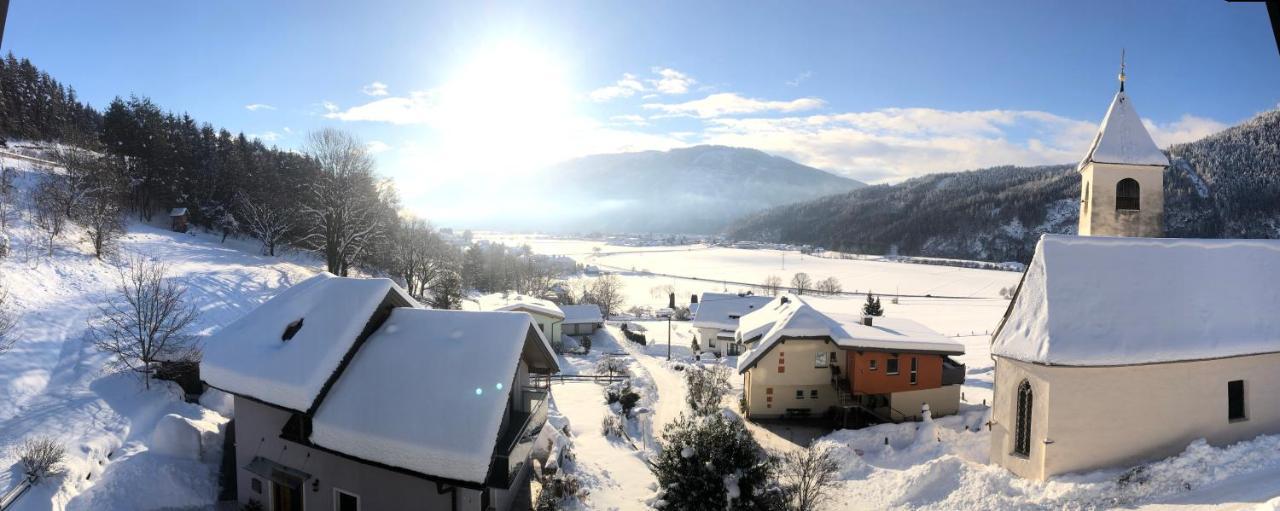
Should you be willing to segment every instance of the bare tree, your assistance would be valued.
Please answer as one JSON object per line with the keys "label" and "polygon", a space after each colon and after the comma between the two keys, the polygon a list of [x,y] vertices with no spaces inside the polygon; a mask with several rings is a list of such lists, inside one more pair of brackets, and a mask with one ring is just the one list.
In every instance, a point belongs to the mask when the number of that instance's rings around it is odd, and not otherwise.
{"label": "bare tree", "polygon": [[586,289],[580,303],[591,303],[599,306],[605,318],[609,318],[622,310],[626,300],[623,295],[623,284],[620,278],[612,274],[607,274],[593,280]]}
{"label": "bare tree", "polygon": [[685,378],[687,387],[686,402],[695,415],[706,415],[716,413],[721,409],[721,399],[731,391],[731,386],[729,381],[730,375],[728,368],[720,365],[711,365],[700,367],[693,366],[686,369]]}
{"label": "bare tree", "polygon": [[835,295],[842,292],[842,286],[838,279],[834,277],[828,277],[816,283],[816,291],[823,294],[830,295]]}
{"label": "bare tree", "polygon": [[46,478],[59,474],[62,470],[62,463],[65,457],[65,448],[53,439],[46,437],[32,437],[23,441],[16,449],[19,459],[26,476],[36,483]]}
{"label": "bare tree", "polygon": [[240,194],[237,198],[236,203],[238,212],[243,221],[243,225],[250,235],[259,240],[262,245],[262,254],[274,256],[277,247],[286,243],[288,235],[294,227],[296,220],[296,216],[292,210],[286,207],[275,205],[267,201],[254,201],[244,194]]}
{"label": "bare tree", "polygon": [[799,272],[794,275],[791,281],[791,287],[794,288],[795,292],[802,295],[807,291],[812,290],[813,286],[812,280],[808,274],[803,272]]}
{"label": "bare tree", "polygon": [[799,511],[812,511],[821,507],[829,498],[829,492],[838,480],[839,464],[835,453],[830,444],[814,442],[804,449],[786,452],[778,469],[779,482],[786,488],[792,502],[792,509]]}
{"label": "bare tree", "polygon": [[319,172],[313,183],[309,185],[309,194],[302,213],[306,221],[307,232],[301,241],[324,254],[329,272],[339,275],[346,276],[351,266],[363,257],[387,232],[387,228],[394,219],[394,208],[390,206],[394,192],[388,185],[379,182],[374,173],[375,162],[366,145],[350,133],[330,128],[309,133],[306,151],[318,164]]}
{"label": "bare tree", "polygon": [[13,330],[16,325],[16,317],[12,310],[14,306],[9,300],[8,291],[0,281],[0,355],[10,349],[16,341],[11,335]]}
{"label": "bare tree", "polygon": [[782,279],[776,275],[768,275],[764,280],[761,286],[765,293],[774,296],[779,294],[783,285]]}
{"label": "bare tree", "polygon": [[94,248],[95,256],[99,259],[114,252],[118,240],[125,232],[124,213],[121,194],[123,186],[117,182],[105,182],[111,179],[105,176],[101,183],[82,198],[74,210],[73,217],[85,227],[85,237]]}
{"label": "bare tree", "polygon": [[16,186],[13,185],[14,175],[13,171],[3,165],[3,161],[0,159],[0,233],[7,229],[12,217],[16,214],[15,195]]}
{"label": "bare tree", "polygon": [[29,207],[31,211],[32,222],[42,234],[42,239],[45,243],[48,255],[52,256],[55,242],[64,230],[67,218],[66,214],[62,208],[61,195],[63,176],[47,173],[41,176],[35,187],[29,191]]}
{"label": "bare tree", "polygon": [[606,356],[597,363],[595,369],[597,374],[606,373],[610,379],[616,374],[621,375],[625,375],[629,374],[628,367],[628,363],[623,359],[619,357],[610,357]]}
{"label": "bare tree", "polygon": [[90,320],[90,334],[96,348],[115,356],[114,368],[128,370],[142,374],[145,387],[149,389],[150,380],[158,364],[169,361],[191,360],[199,357],[194,337],[190,331],[198,316],[196,309],[187,302],[184,289],[168,276],[165,264],[137,255],[130,255],[125,257],[118,269],[120,280],[117,296],[102,305],[100,317]]}
{"label": "bare tree", "polygon": [[53,151],[50,157],[63,170],[57,199],[65,215],[70,219],[74,216],[77,208],[92,197],[108,193],[111,186],[108,178],[111,174],[105,160],[99,154],[71,144],[62,144]]}

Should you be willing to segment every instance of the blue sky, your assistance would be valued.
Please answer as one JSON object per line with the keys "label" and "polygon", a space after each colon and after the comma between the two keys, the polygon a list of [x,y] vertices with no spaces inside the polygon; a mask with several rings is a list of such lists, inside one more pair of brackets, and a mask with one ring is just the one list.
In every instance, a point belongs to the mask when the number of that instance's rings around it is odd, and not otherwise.
{"label": "blue sky", "polygon": [[987,2],[540,2],[238,1],[12,1],[3,50],[27,57],[100,107],[117,95],[146,94],[165,107],[284,147],[299,148],[307,130],[334,125],[357,132],[376,150],[383,172],[396,179],[407,206],[429,216],[449,215],[451,197],[486,189],[503,176],[582,154],[714,143],[754,147],[865,181],[893,182],[921,174],[1003,164],[1064,163],[1081,156],[1115,89],[1120,48],[1127,49],[1130,95],[1160,145],[1194,139],[1276,107],[1280,99],[1280,59],[1262,5],[1211,1]]}

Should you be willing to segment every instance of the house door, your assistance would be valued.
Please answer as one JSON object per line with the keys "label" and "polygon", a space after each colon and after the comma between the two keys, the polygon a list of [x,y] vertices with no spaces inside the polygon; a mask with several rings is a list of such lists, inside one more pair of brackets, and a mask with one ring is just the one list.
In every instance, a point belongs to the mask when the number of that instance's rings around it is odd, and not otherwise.
{"label": "house door", "polygon": [[301,489],[301,484],[296,484],[282,482],[278,480],[271,483],[272,489],[272,502],[271,511],[303,511],[303,500]]}

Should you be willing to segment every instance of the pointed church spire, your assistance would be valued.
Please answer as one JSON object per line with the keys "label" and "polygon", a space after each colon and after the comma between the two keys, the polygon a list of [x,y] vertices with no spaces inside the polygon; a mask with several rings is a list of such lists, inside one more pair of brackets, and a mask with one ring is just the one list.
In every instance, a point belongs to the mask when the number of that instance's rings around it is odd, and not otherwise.
{"label": "pointed church spire", "polygon": [[1125,51],[1122,47],[1122,54],[1120,70],[1119,77],[1119,88],[1120,92],[1124,92],[1124,87],[1126,78],[1125,69]]}

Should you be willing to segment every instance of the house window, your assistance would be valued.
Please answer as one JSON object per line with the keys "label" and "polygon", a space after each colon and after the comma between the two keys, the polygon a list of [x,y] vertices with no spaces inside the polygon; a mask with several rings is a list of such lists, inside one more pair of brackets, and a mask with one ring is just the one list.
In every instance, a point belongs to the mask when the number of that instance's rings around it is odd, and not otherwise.
{"label": "house window", "polygon": [[1028,381],[1024,380],[1018,387],[1016,409],[1014,455],[1029,456],[1030,452],[1031,424],[1031,418],[1033,402],[1033,395],[1031,387]]}
{"label": "house window", "polygon": [[262,494],[262,481],[257,478],[251,478],[251,488],[254,493],[258,494]]}
{"label": "house window", "polygon": [[1138,182],[1131,178],[1125,178],[1118,182],[1116,186],[1116,210],[1140,210],[1140,187]]}
{"label": "house window", "polygon": [[830,352],[829,357],[829,361],[830,365],[834,366],[838,365],[837,362],[837,356],[836,352]]}
{"label": "house window", "polygon": [[809,398],[812,399],[818,399],[818,390],[816,389],[812,389],[809,393]]}
{"label": "house window", "polygon": [[823,352],[816,353],[815,364],[814,368],[824,368],[828,367],[827,353]]}
{"label": "house window", "polygon": [[893,375],[899,374],[899,367],[898,360],[895,356],[886,360],[886,374]]}
{"label": "house window", "polygon": [[1247,419],[1244,395],[1244,380],[1236,380],[1228,382],[1228,415],[1229,421],[1241,421]]}
{"label": "house window", "polygon": [[873,359],[869,360],[869,370],[872,371],[876,371],[877,369],[877,360]]}
{"label": "house window", "polygon": [[795,393],[795,398],[798,400],[803,400],[804,398],[804,391],[802,390],[797,390]]}
{"label": "house window", "polygon": [[918,361],[916,357],[912,357],[910,360],[910,373],[909,373],[911,385],[916,385],[918,381]]}
{"label": "house window", "polygon": [[358,495],[340,489],[334,488],[334,511],[360,511],[360,499]]}

